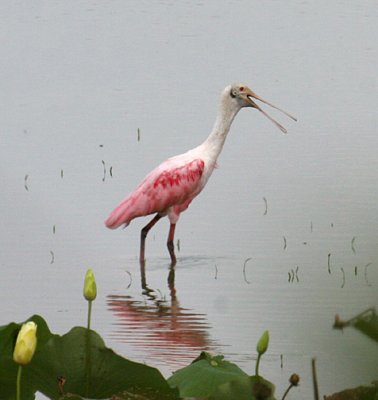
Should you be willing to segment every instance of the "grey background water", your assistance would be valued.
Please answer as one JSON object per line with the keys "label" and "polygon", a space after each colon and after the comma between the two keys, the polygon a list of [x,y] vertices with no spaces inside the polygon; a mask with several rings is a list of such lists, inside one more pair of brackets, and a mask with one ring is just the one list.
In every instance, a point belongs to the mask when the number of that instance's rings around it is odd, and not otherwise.
{"label": "grey background water", "polygon": [[[265,328],[270,330],[271,345],[262,365],[262,373],[277,384],[279,397],[292,371],[302,375],[301,387],[290,395],[294,399],[312,397],[310,359],[316,356],[321,393],[328,393],[377,379],[378,347],[354,330],[334,331],[332,325],[335,313],[347,318],[377,303],[378,268],[377,101],[377,9],[375,1],[347,2],[210,1],[206,2],[136,1],[4,2],[0,3],[2,17],[0,71],[1,241],[0,324],[24,320],[35,312],[45,316],[53,332],[64,333],[74,325],[85,325],[86,305],[81,296],[84,272],[92,266],[100,291],[94,307],[93,327],[104,337],[108,345],[126,357],[158,367],[166,376],[198,355],[202,349],[222,353],[252,374],[257,340]],[[177,234],[180,244],[174,285],[167,285],[168,259],[165,243],[169,222],[161,221],[147,241],[146,281],[150,290],[142,289],[138,261],[139,231],[148,219],[134,221],[125,231],[108,231],[102,224],[108,213],[159,161],[198,145],[212,129],[220,90],[233,81],[244,82],[262,96],[299,117],[296,124],[275,112],[271,112],[290,131],[286,136],[255,110],[242,110],[235,121],[216,170],[207,187],[178,222]]]}

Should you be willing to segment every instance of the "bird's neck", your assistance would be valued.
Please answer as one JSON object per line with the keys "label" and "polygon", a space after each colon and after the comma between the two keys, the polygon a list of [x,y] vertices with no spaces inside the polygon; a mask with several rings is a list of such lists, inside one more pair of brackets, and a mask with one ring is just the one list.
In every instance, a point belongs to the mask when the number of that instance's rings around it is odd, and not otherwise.
{"label": "bird's neck", "polygon": [[223,146],[232,123],[235,117],[239,110],[234,108],[227,107],[227,103],[225,101],[221,101],[219,108],[217,117],[214,124],[213,128],[210,134],[203,144],[207,149],[211,158],[216,161],[219,155],[223,148]]}

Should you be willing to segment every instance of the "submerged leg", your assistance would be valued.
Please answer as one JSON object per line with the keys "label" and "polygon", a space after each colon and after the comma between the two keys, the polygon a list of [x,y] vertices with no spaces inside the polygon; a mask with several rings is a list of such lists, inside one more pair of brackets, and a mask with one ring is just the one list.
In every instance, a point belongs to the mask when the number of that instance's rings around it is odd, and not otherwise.
{"label": "submerged leg", "polygon": [[159,214],[156,214],[154,218],[141,230],[140,252],[140,264],[143,265],[145,264],[145,241],[148,233],[151,228],[158,222],[161,217]]}
{"label": "submerged leg", "polygon": [[176,257],[174,251],[174,236],[176,224],[171,223],[168,237],[167,244],[168,249],[171,259],[171,265],[172,267],[176,265]]}

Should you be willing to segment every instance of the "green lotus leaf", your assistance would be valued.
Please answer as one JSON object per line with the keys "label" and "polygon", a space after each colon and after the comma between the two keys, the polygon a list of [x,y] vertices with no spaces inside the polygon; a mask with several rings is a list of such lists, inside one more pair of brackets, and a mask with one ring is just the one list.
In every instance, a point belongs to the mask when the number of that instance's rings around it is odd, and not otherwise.
{"label": "green lotus leaf", "polygon": [[353,322],[353,326],[372,339],[377,342],[378,342],[378,317],[376,313],[372,311],[372,313],[362,316],[358,318]]}
{"label": "green lotus leaf", "polygon": [[177,371],[168,379],[169,385],[173,388],[178,388],[181,397],[208,397],[214,393],[218,387],[226,382],[242,377],[248,377],[248,375],[237,366],[230,362],[223,359],[223,356],[212,356],[204,351],[192,364]]}
{"label": "green lotus leaf", "polygon": [[220,385],[217,389],[209,398],[209,400],[236,400],[234,399],[243,400],[275,400],[274,393],[275,388],[273,384],[259,376],[249,376],[245,377],[240,377]]}
{"label": "green lotus leaf", "polygon": [[[171,392],[167,383],[158,370],[154,368],[122,358],[110,349],[105,347],[103,340],[96,332],[79,327],[75,327],[63,336],[54,335],[36,355],[31,373],[33,379],[38,381],[38,389],[44,394],[52,399],[57,399],[62,395],[61,391],[95,399],[100,399],[109,397],[118,392],[135,387],[154,389],[163,393]],[[64,385],[58,385],[57,376],[64,380]]]}
{"label": "green lotus leaf", "polygon": [[334,329],[343,329],[347,327],[352,326],[376,342],[378,342],[378,316],[374,307],[373,307],[366,310],[352,318],[346,321],[342,320],[338,315],[335,316]]}
{"label": "green lotus leaf", "polygon": [[[36,316],[29,319],[34,321],[38,326],[37,334],[38,340],[37,348],[31,363],[23,368],[21,384],[22,400],[33,400],[37,390],[53,400],[79,398],[103,399],[124,391],[151,390],[156,393],[160,393],[162,400],[166,394],[173,398],[177,398],[175,393],[157,369],[125,359],[106,347],[101,337],[94,331],[79,327],[75,327],[62,336],[51,333],[42,317]],[[14,344],[21,324],[12,323],[0,328],[0,400],[14,400],[16,376],[18,367],[14,362],[12,357]]]}

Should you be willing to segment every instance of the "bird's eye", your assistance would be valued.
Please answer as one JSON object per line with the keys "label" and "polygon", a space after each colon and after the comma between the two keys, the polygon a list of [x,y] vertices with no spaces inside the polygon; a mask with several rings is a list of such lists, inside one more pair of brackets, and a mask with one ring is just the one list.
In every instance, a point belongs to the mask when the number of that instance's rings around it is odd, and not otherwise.
{"label": "bird's eye", "polygon": [[242,92],[244,91],[244,86],[242,86],[238,89]]}

